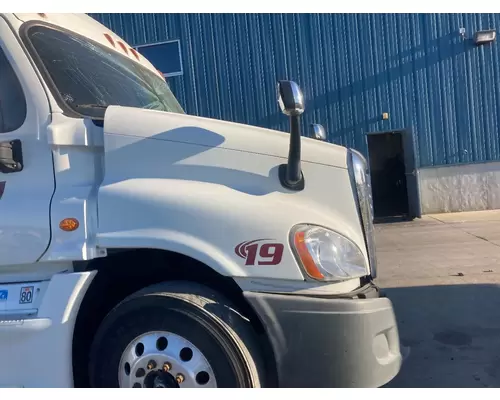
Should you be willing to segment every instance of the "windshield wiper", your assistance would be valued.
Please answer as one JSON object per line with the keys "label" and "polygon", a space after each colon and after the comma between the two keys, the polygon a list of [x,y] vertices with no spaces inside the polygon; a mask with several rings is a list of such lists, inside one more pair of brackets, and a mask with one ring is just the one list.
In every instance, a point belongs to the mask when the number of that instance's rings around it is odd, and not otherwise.
{"label": "windshield wiper", "polygon": [[94,108],[105,109],[110,106],[109,105],[91,104],[75,104],[74,107],[79,108]]}

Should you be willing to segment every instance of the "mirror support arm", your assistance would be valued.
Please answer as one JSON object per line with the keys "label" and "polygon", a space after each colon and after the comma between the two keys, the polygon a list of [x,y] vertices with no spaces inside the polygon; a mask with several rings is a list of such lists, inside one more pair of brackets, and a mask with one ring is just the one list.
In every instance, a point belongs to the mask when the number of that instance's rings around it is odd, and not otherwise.
{"label": "mirror support arm", "polygon": [[288,164],[287,173],[287,180],[291,183],[295,184],[300,181],[302,177],[301,166],[301,140],[300,125],[299,116],[290,116],[291,132],[289,150]]}
{"label": "mirror support arm", "polygon": [[290,118],[291,129],[289,150],[288,163],[286,164],[280,165],[279,172],[279,176],[282,186],[295,191],[299,191],[304,189],[305,183],[301,168],[301,144],[300,121],[299,115],[292,115]]}
{"label": "mirror support arm", "polygon": [[290,135],[289,152],[287,164],[280,165],[279,170],[279,179],[282,186],[290,190],[299,191],[304,189],[305,185],[303,174],[301,168],[301,144],[300,121],[300,116],[304,111],[304,100],[303,95],[298,85],[292,81],[279,81],[277,86],[278,98],[278,102],[282,112],[290,118]]}

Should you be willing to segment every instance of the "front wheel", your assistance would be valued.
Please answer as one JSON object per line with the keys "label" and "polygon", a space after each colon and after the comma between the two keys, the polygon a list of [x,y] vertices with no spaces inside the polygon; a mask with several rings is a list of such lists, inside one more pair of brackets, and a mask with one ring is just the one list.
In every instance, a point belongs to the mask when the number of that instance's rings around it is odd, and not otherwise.
{"label": "front wheel", "polygon": [[92,345],[89,368],[92,387],[174,388],[228,387],[261,387],[263,374],[260,350],[250,323],[230,305],[228,301],[216,292],[203,286],[187,282],[168,282],[141,291],[124,300],[107,315],[100,327]]}

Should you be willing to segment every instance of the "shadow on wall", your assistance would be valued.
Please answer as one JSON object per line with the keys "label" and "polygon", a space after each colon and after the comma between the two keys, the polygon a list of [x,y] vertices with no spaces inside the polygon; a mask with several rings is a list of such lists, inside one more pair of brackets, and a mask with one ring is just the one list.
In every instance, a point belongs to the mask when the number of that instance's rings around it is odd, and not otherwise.
{"label": "shadow on wall", "polygon": [[[344,138],[353,134],[355,138],[359,131],[368,132],[377,130],[375,123],[382,121],[381,116],[371,115],[365,106],[365,101],[363,97],[369,91],[389,83],[400,80],[430,67],[457,56],[472,51],[476,47],[471,39],[462,40],[456,31],[427,42],[421,38],[424,44],[411,48],[400,53],[390,59],[391,64],[398,63],[398,65],[384,70],[380,72],[363,78],[330,92],[322,94],[306,100],[306,104],[311,113],[315,110],[328,107],[354,98],[358,99],[358,115],[363,115],[363,120],[352,125],[332,130],[332,121],[327,127],[328,140],[340,144],[345,142]],[[276,112],[257,121],[255,125],[264,126],[271,121],[278,121],[280,113]],[[455,88],[462,93],[457,96],[465,102],[467,97],[465,86],[459,86]],[[429,31],[421,18],[420,24],[423,32]],[[415,108],[421,108],[418,98],[409,101],[415,101]],[[442,107],[441,102],[435,102],[436,109]],[[404,121],[405,126],[410,125],[411,121]],[[364,148],[365,143],[356,143]],[[454,76],[455,81],[459,76]],[[442,110],[436,110],[440,114]]]}
{"label": "shadow on wall", "polygon": [[500,387],[500,284],[465,284],[454,285],[389,288],[385,290],[387,295],[393,301],[402,345],[410,346],[410,354],[403,365],[401,372],[386,387]]}

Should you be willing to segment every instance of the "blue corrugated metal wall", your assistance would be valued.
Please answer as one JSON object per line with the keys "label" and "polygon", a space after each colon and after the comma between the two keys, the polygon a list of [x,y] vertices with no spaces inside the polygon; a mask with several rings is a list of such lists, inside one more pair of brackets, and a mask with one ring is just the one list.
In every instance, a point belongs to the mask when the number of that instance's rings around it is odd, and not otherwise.
{"label": "blue corrugated metal wall", "polygon": [[[300,83],[306,98],[305,125],[315,122],[322,123],[327,129],[330,141],[357,148],[366,154],[365,133],[395,129],[411,129],[414,133],[418,165],[425,166],[500,160],[499,128],[500,123],[499,100],[500,56],[497,43],[476,48],[471,39],[478,29],[500,28],[500,14],[218,14],[89,14],[122,36],[131,46],[174,39],[181,39],[184,76],[169,78],[169,84],[188,113],[288,131],[288,120],[279,112],[276,101],[275,84],[278,79],[291,79]],[[466,28],[466,41],[459,36],[460,27]],[[382,112],[390,113],[390,120],[382,120]]]}

